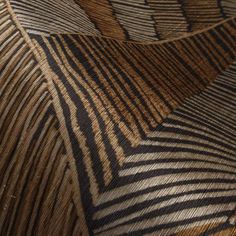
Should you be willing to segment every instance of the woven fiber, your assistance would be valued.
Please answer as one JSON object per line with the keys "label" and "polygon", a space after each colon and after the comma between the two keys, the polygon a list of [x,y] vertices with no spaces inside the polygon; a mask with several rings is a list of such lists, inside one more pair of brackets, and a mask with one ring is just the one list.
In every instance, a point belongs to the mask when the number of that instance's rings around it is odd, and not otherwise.
{"label": "woven fiber", "polygon": [[0,236],[77,236],[82,235],[111,236],[115,235],[196,236],[236,236],[236,0],[0,0]]}

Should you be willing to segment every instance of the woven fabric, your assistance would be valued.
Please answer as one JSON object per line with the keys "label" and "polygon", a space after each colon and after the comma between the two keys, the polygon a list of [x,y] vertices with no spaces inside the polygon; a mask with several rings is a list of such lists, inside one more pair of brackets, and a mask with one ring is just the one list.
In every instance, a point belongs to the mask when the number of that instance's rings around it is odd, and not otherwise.
{"label": "woven fabric", "polygon": [[203,235],[236,236],[236,0],[230,0],[0,0],[0,235],[30,235],[68,236],[89,235],[110,236],[117,235],[198,236]]}

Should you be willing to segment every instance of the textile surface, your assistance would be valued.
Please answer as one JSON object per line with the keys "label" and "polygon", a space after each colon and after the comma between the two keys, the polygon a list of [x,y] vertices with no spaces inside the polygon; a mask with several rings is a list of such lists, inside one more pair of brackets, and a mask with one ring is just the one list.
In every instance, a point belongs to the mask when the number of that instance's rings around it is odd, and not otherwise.
{"label": "textile surface", "polygon": [[51,235],[56,236],[67,235],[158,235],[194,236],[207,235],[232,236],[236,234],[236,0],[0,0],[0,235]]}

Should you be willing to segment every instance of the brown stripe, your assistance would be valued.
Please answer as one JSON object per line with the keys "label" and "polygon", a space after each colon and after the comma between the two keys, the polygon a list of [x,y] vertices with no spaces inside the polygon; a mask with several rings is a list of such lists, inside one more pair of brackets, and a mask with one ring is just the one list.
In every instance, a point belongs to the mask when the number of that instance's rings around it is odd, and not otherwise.
{"label": "brown stripe", "polygon": [[91,1],[83,0],[76,0],[76,1],[85,11],[92,21],[97,27],[102,34],[109,37],[114,37],[118,39],[122,40],[126,39],[125,33],[123,29],[115,17],[112,7],[108,0],[89,0]]}

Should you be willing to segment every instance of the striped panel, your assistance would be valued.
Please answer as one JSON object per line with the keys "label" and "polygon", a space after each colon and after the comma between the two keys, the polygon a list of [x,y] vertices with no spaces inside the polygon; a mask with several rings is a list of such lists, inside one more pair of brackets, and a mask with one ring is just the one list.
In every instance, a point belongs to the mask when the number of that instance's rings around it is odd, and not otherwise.
{"label": "striped panel", "polygon": [[[228,70],[205,92],[191,99],[186,99],[200,92],[235,60],[236,48],[236,19],[223,21],[206,30],[175,40],[152,43],[137,43],[71,34],[77,32],[81,34],[99,35],[103,27],[99,12],[88,14],[91,7],[88,2],[69,0],[48,1],[44,0],[18,1],[10,0],[16,13],[13,13],[8,0],[0,0],[0,157],[0,217],[0,235],[87,235],[83,211],[91,234],[106,235],[126,234],[135,235],[185,233],[190,229],[218,233],[235,225],[235,112],[235,65]],[[144,40],[169,38],[163,27],[169,21],[158,19],[160,33],[155,15],[159,7],[151,7],[147,1],[129,1],[125,3],[118,0],[113,0],[104,4],[109,21],[115,30],[103,29],[104,34],[121,39]],[[206,22],[200,16],[200,22],[191,14],[186,17],[185,13],[188,9],[179,9],[178,1],[167,1],[180,14],[175,20],[192,19],[197,29],[218,22],[223,18]],[[169,114],[183,103],[185,104],[166,119]],[[79,17],[77,22],[70,21],[75,14]],[[210,12],[215,12],[216,6],[212,3]],[[17,18],[30,34],[26,34]],[[145,14],[135,14],[134,9]],[[183,31],[180,25],[176,32]],[[187,21],[183,21],[183,27],[187,26]],[[160,1],[162,10],[165,3]],[[84,204],[81,208],[80,196]],[[134,20],[139,19],[136,27]],[[133,26],[140,32],[134,31]],[[177,135],[176,130],[182,131]]]}
{"label": "striped panel", "polygon": [[236,16],[236,1],[234,0],[221,0],[221,5],[223,8],[224,13],[229,17]]}
{"label": "striped panel", "polygon": [[153,8],[151,8],[148,4],[147,5],[145,0],[128,0],[124,2],[123,0],[110,0],[111,3],[117,18],[122,26],[125,28],[128,33],[129,37],[129,39],[134,40],[156,40],[158,39],[158,35],[156,33],[155,26],[155,22],[152,16],[155,12]]}
{"label": "striped panel", "polygon": [[85,11],[88,15],[92,21],[104,36],[113,37],[114,37],[121,40],[127,39],[127,32],[125,31],[117,20],[115,16],[114,11],[111,4],[110,4],[109,0],[89,0],[91,1],[85,0],[75,0],[75,2],[79,4]]}
{"label": "striped panel", "polygon": [[163,1],[151,0],[147,0],[148,3],[151,8],[154,9],[155,13],[154,12],[153,17],[156,23],[155,24],[156,29],[160,38],[164,39],[169,38],[181,36],[184,33],[188,32],[190,28],[186,18],[184,14],[185,14],[182,8],[182,6],[179,0],[167,0]]}
{"label": "striped panel", "polygon": [[198,30],[216,23],[222,20],[224,17],[221,6],[219,3],[219,0],[181,0],[182,6],[183,9],[190,25],[191,25],[191,30],[193,31]]}
{"label": "striped panel", "polygon": [[76,33],[94,35],[100,35],[99,31],[95,27],[86,14],[73,0],[63,1],[65,0],[56,0],[58,1],[50,0],[9,0],[22,26],[26,28],[28,32],[38,34],[45,34],[70,33]]}
{"label": "striped panel", "polygon": [[122,40],[138,40],[136,41],[167,39],[181,36],[188,32],[198,30],[217,23],[224,19],[226,14],[227,17],[234,15],[235,10],[233,0],[223,0],[220,2],[217,0],[193,0],[189,1],[183,0],[129,0],[124,2],[123,0],[92,0],[88,1],[82,0],[71,0],[67,1],[61,0],[31,0],[27,1],[23,0],[9,0],[12,6],[23,27],[30,33],[39,34],[57,34],[76,33],[90,35],[101,35]]}
{"label": "striped panel", "polygon": [[[45,71],[49,71],[54,83],[55,90],[60,98],[60,102],[73,148],[74,154],[83,188],[81,192],[90,192],[94,203],[98,197],[100,192],[115,181],[119,167],[123,163],[125,156],[125,150],[138,145],[141,138],[152,129],[156,127],[168,114],[188,97],[200,91],[213,80],[226,67],[235,59],[235,39],[236,33],[235,20],[229,20],[213,28],[191,37],[163,44],[153,44],[147,45],[127,43],[122,43],[114,40],[72,35],[62,35],[46,37],[33,36],[36,49],[39,53],[44,64]],[[225,31],[232,33],[225,39]],[[87,182],[91,183],[88,190]],[[91,204],[86,201],[88,208]]]}
{"label": "striped panel", "polygon": [[[0,109],[0,183],[0,235],[78,235],[82,233],[77,212],[74,201],[74,190],[72,190],[71,170],[68,165],[68,160],[63,141],[58,130],[59,124],[52,103],[52,98],[47,89],[47,82],[42,73],[31,51],[22,36],[22,32],[18,30],[9,13],[6,4],[1,0],[0,5]],[[65,198],[65,191],[67,194]]]}
{"label": "striped panel", "polygon": [[[214,225],[226,221],[229,227],[236,226],[235,220],[230,220],[231,214],[235,215],[236,199],[236,79],[236,61],[225,71],[205,90],[200,94],[186,100],[183,106],[174,111],[157,129],[151,132],[140,142],[140,146],[129,150],[123,166],[119,173],[120,178],[115,187],[101,194],[97,206],[97,210],[94,215],[95,235],[121,235],[128,231],[130,235],[153,235],[171,235],[198,226],[203,228],[208,224]],[[217,233],[225,228],[216,227],[212,232]],[[211,235],[204,231],[205,235]]]}
{"label": "striped panel", "polygon": [[192,228],[190,228],[186,230],[181,231],[175,234],[177,236],[184,236],[188,235],[195,236],[204,235],[204,233],[213,236],[230,236],[235,235],[236,231],[236,227],[227,223],[222,223],[218,224],[215,224],[203,225]]}

